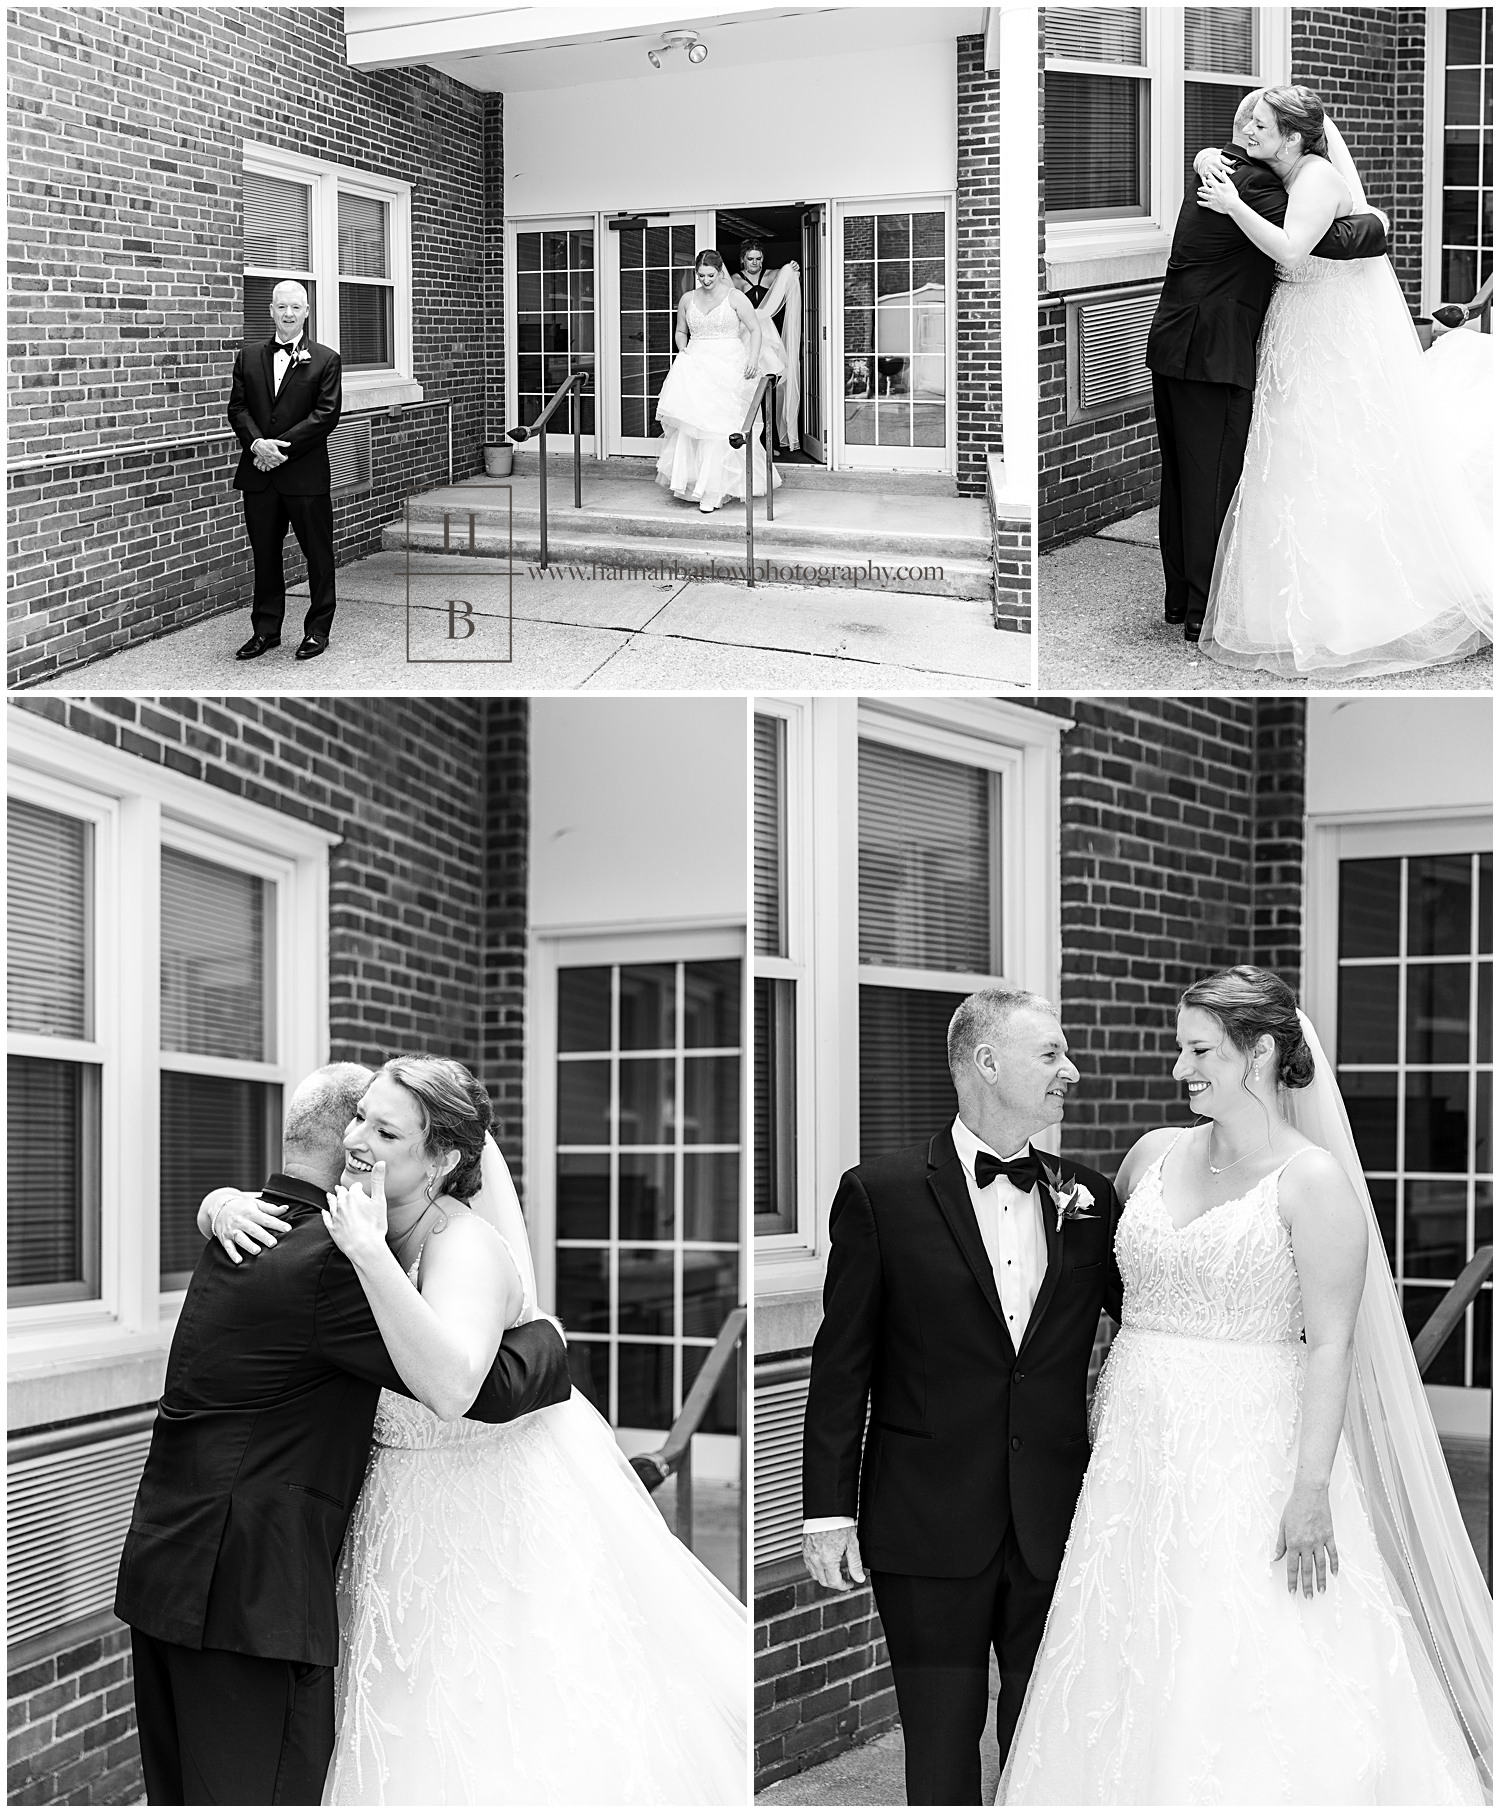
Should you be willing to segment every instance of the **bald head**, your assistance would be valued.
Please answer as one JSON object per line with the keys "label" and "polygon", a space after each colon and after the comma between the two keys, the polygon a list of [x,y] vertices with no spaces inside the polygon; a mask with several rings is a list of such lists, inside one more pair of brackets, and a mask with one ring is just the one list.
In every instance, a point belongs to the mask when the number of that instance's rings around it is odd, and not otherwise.
{"label": "bald head", "polygon": [[1232,141],[1244,148],[1245,144],[1245,134],[1256,106],[1265,94],[1263,87],[1252,91],[1243,98],[1236,110],[1232,131]]}
{"label": "bald head", "polygon": [[355,1063],[334,1063],[314,1071],[296,1086],[286,1106],[283,1130],[283,1171],[330,1191],[343,1171],[343,1135],[374,1073]]}

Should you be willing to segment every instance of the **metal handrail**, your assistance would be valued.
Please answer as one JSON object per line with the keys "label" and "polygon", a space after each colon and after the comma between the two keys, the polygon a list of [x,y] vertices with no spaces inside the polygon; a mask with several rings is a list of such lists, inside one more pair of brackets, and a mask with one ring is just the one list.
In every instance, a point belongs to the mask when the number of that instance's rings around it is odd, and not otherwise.
{"label": "metal handrail", "polygon": [[1419,1373],[1425,1376],[1445,1344],[1493,1271],[1493,1246],[1479,1248],[1413,1340],[1413,1350]]}
{"label": "metal handrail", "polygon": [[[691,1445],[732,1355],[736,1359],[740,1432],[740,1491],[743,1516],[747,1478],[747,1414],[745,1400],[745,1338],[748,1318],[746,1305],[731,1310],[705,1363],[697,1375],[661,1449],[631,1458],[630,1464],[648,1490],[653,1492],[670,1477],[677,1476],[676,1534],[690,1548],[693,1516]],[[741,1538],[739,1562],[740,1598],[745,1599],[747,1542]]]}
{"label": "metal handrail", "polygon": [[747,585],[755,586],[753,531],[753,430],[757,411],[763,409],[764,443],[766,461],[767,521],[774,521],[774,482],[773,447],[774,397],[780,374],[768,373],[762,376],[752,397],[741,432],[729,434],[730,446],[745,449],[745,492]]}
{"label": "metal handrail", "polygon": [[[566,396],[576,387],[581,391],[591,378],[591,372],[585,368],[572,373],[554,394],[535,423],[505,430],[508,438],[519,444],[534,436],[539,437],[540,494],[540,566],[545,569],[548,565],[547,442],[547,423]],[[581,409],[575,409],[573,433],[574,445],[574,507],[581,510]]]}

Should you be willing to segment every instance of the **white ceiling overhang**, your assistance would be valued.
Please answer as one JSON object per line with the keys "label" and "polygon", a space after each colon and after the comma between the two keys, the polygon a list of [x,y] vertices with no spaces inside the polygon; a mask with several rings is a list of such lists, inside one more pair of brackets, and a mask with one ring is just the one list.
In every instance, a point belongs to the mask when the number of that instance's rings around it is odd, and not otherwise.
{"label": "white ceiling overhang", "polygon": [[[714,68],[746,67],[791,58],[818,57],[942,42],[987,30],[987,8],[939,6],[798,8],[752,0],[729,13],[686,15],[668,6],[413,6],[344,8],[346,55],[350,68],[374,70],[427,65],[483,92],[519,92],[646,77],[655,74],[645,56],[667,30],[694,30],[705,40]],[[679,50],[663,66],[674,71],[688,67]]]}

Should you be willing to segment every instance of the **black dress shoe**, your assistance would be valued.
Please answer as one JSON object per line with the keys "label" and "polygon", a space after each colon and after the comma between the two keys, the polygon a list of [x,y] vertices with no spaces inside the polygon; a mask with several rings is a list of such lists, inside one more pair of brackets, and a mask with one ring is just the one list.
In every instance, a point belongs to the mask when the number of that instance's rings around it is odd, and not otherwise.
{"label": "black dress shoe", "polygon": [[295,652],[295,658],[299,661],[309,660],[320,656],[326,649],[328,645],[327,640],[320,640],[311,636],[305,636]]}
{"label": "black dress shoe", "polygon": [[1170,626],[1179,626],[1185,623],[1187,618],[1187,609],[1186,605],[1177,606],[1167,605],[1164,608],[1164,622]]}
{"label": "black dress shoe", "polygon": [[280,646],[280,635],[272,636],[252,635],[236,652],[236,660],[249,660],[257,658],[267,651]]}
{"label": "black dress shoe", "polygon": [[1204,620],[1203,616],[1199,618],[1184,618],[1184,638],[1186,643],[1194,645],[1199,643]]}

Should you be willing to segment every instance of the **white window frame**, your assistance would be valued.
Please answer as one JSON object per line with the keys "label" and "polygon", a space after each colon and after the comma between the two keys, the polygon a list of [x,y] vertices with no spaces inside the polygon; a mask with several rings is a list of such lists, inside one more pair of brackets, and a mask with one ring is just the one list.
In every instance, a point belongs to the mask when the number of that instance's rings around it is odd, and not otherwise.
{"label": "white window frame", "polygon": [[754,698],[753,709],[799,715],[798,774],[788,761],[788,797],[799,801],[795,840],[788,826],[789,910],[795,903],[804,966],[798,1013],[798,1221],[795,1235],[765,1236],[756,1241],[757,1352],[805,1347],[811,1340],[828,1249],[828,1213],[842,1172],[859,1162],[859,988],[864,981],[880,986],[983,986],[1001,978],[996,974],[968,976],[860,965],[858,910],[858,743],[865,734],[1002,774],[1011,791],[1002,807],[1003,979],[1056,1000],[1061,978],[1060,742],[1070,720],[1004,701],[948,699],[777,698]]}
{"label": "white window frame", "polygon": [[[525,1211],[541,1307],[551,1309],[556,1302],[556,1247],[557,979],[560,968],[731,960],[741,964],[740,1041],[740,1188],[738,1248],[742,1299],[748,1302],[751,1290],[750,1229],[753,1144],[753,1126],[750,1084],[752,1041],[750,966],[746,925],[741,921],[731,924],[687,924],[674,928],[569,931],[533,929],[528,944],[525,1146]],[[694,1477],[728,1481],[738,1477],[740,1436],[699,1434],[694,1440]],[[621,1426],[614,1434],[626,1453],[641,1453],[659,1445],[666,1433]]]}
{"label": "white window frame", "polygon": [[[1448,7],[1426,7],[1424,86],[1424,176],[1421,293],[1421,314],[1430,317],[1434,309],[1442,305],[1442,225],[1446,112],[1446,31]],[[1470,331],[1478,331],[1477,319]]]}
{"label": "white window frame", "polygon": [[[344,414],[423,401],[424,389],[415,379],[413,365],[413,272],[411,246],[411,184],[399,179],[318,160],[276,146],[247,140],[243,145],[243,170],[294,183],[310,190],[311,273],[319,294],[317,340],[339,351],[338,193],[342,190],[388,203],[389,259],[394,298],[393,370],[343,372]],[[265,336],[273,330],[268,316]]]}
{"label": "white window frame", "polygon": [[[1180,158],[1184,129],[1184,16],[1182,7],[1146,7],[1145,65],[1127,66],[1074,59],[1045,59],[1045,69],[1120,77],[1145,73],[1150,114],[1148,137],[1149,181],[1147,210],[1142,216],[1048,222],[1045,236],[1048,291],[1157,279],[1163,276],[1181,203]],[[1291,80],[1291,10],[1288,6],[1255,8],[1260,83],[1268,87]],[[1194,74],[1193,80],[1240,86],[1242,78]]]}
{"label": "white window frame", "polygon": [[[95,1045],[101,1055],[101,1265],[99,1298],[21,1307],[9,1314],[9,1373],[12,1389],[24,1378],[29,1405],[39,1403],[34,1387],[57,1386],[62,1416],[108,1406],[78,1399],[79,1368],[107,1371],[140,1356],[163,1360],[184,1292],[161,1292],[159,1281],[160,1070],[202,1068],[220,1074],[247,1067],[160,1051],[160,851],[165,842],[277,881],[276,1061],[253,1068],[259,1077],[289,1085],[326,1060],[328,1048],[328,851],[338,836],[111,748],[17,709],[10,714],[8,786],[22,796],[95,822]],[[112,1382],[99,1378],[99,1394],[113,1404]],[[44,1411],[27,1410],[26,1422],[49,1420]]]}
{"label": "white window frame", "polygon": [[[592,231],[594,235],[594,309],[595,331],[593,398],[596,428],[593,434],[581,436],[583,452],[597,459],[604,456],[604,398],[602,338],[603,330],[601,232],[606,230],[605,217],[595,214],[505,218],[504,285],[505,332],[504,336],[506,425],[514,425],[519,421],[518,344],[518,279],[516,241],[518,233],[557,231]],[[517,449],[517,454],[528,457],[537,451],[537,443],[527,441]],[[549,424],[549,435],[557,431]]]}
{"label": "white window frame", "polygon": [[[1493,851],[1493,815],[1469,806],[1435,806],[1396,812],[1309,814],[1307,821],[1306,933],[1302,996],[1327,1052],[1336,1052],[1339,964],[1338,887],[1341,860],[1407,857]],[[1440,1434],[1487,1438],[1490,1429],[1491,1389],[1427,1384],[1426,1391]]]}

